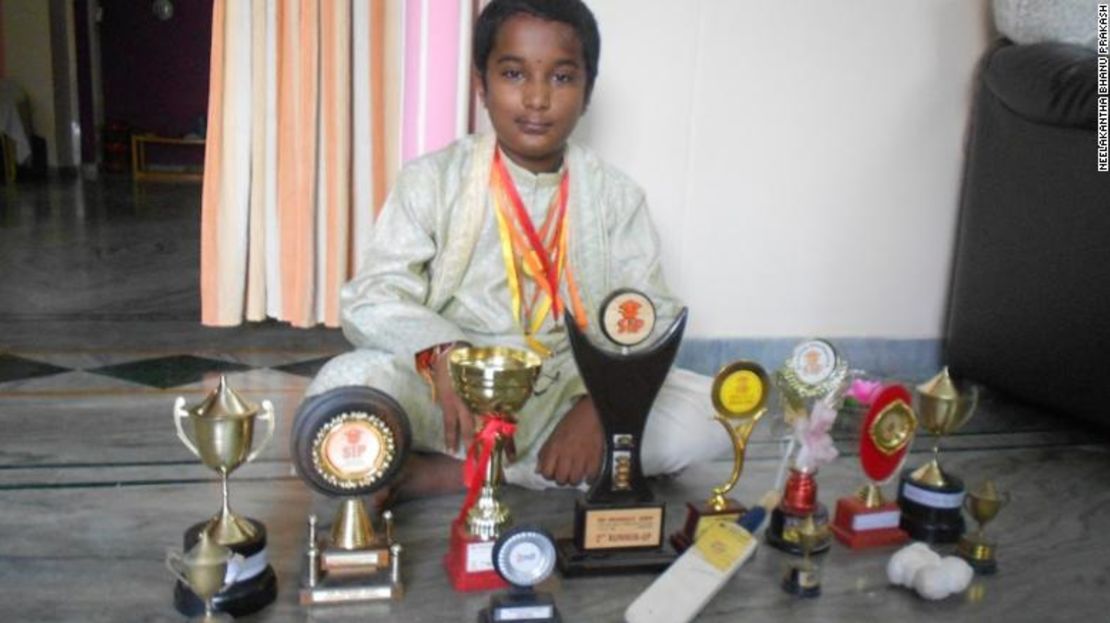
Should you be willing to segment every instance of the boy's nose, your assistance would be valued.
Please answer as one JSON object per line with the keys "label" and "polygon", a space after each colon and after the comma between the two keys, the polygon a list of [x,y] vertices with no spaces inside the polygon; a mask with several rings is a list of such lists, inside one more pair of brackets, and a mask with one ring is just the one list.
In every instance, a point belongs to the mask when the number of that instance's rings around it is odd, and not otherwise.
{"label": "boy's nose", "polygon": [[541,110],[547,109],[550,105],[550,87],[543,83],[534,83],[526,86],[524,92],[524,103],[527,108]]}

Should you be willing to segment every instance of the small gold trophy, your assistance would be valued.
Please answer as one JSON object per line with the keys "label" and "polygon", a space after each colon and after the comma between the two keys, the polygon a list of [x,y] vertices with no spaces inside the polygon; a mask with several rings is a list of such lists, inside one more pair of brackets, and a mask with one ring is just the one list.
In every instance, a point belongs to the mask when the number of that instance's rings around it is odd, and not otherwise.
{"label": "small gold trophy", "polygon": [[962,536],[957,547],[957,553],[963,558],[980,574],[993,574],[998,570],[995,555],[996,544],[985,536],[984,528],[1010,500],[1009,492],[999,494],[993,481],[987,480],[977,488],[969,492],[964,500],[964,507],[979,526],[974,533]]}
{"label": "small gold trophy", "polygon": [[234,620],[229,615],[215,612],[213,604],[213,597],[226,588],[229,564],[233,556],[232,550],[217,543],[203,530],[199,535],[196,545],[184,555],[171,550],[167,552],[165,562],[168,569],[181,583],[189,588],[203,603],[203,615],[190,620],[206,623],[226,622]]}
{"label": "small gold trophy", "polygon": [[[182,443],[209,468],[217,472],[221,478],[222,504],[216,515],[209,520],[191,526],[184,534],[185,549],[192,549],[203,531],[214,543],[228,548],[245,559],[233,583],[218,592],[211,600],[215,609],[236,616],[250,614],[266,606],[276,598],[276,576],[268,562],[266,528],[260,521],[233,514],[229,500],[229,477],[238,467],[255,459],[272,439],[275,427],[274,409],[270,401],[264,400],[260,405],[247,400],[228,386],[225,378],[221,376],[218,387],[201,402],[186,408],[184,398],[177,397],[173,414],[178,436]],[[202,606],[201,599],[184,583],[178,583],[175,589],[175,607],[184,614],[198,613]],[[259,419],[268,425],[260,443],[254,444],[255,424]]]}
{"label": "small gold trophy", "polygon": [[298,410],[291,435],[293,461],[301,478],[316,491],[341,500],[327,536],[317,535],[317,515],[309,515],[305,570],[299,595],[303,606],[349,603],[400,598],[404,590],[400,572],[402,547],[394,541],[391,511],[380,513],[385,534],[377,532],[360,496],[370,494],[388,485],[399,472],[411,441],[408,418],[401,406],[383,391],[364,386],[338,387],[306,399]]}
{"label": "small gold trophy", "polygon": [[688,502],[686,521],[682,529],[671,534],[671,543],[678,552],[684,551],[715,521],[735,521],[746,511],[745,507],[733,499],[724,496],[737,485],[742,473],[748,440],[755,426],[765,413],[769,386],[769,379],[764,369],[756,363],[748,361],[737,361],[726,366],[716,375],[712,388],[712,401],[717,414],[714,418],[725,428],[729,435],[734,449],[734,461],[731,475],[725,483],[714,488],[707,502],[700,505]]}
{"label": "small gold trophy", "polygon": [[961,428],[973,415],[978,399],[978,388],[974,387],[969,391],[960,391],[945,368],[928,382],[917,387],[918,399],[917,412],[922,426],[934,436],[933,455],[930,461],[914,470],[903,472],[900,483],[898,502],[902,509],[901,527],[915,540],[940,543],[955,543],[964,531],[964,522],[961,511],[965,490],[962,480],[956,476],[942,470],[939,461],[939,449],[942,438]]}
{"label": "small gold trophy", "polygon": [[465,347],[453,350],[449,356],[449,369],[456,392],[471,411],[482,418],[482,424],[468,453],[464,473],[468,494],[459,515],[452,524],[449,549],[444,559],[444,564],[453,586],[459,591],[486,590],[505,586],[505,582],[494,568],[492,556],[494,542],[511,521],[510,509],[500,500],[499,488],[502,476],[501,468],[505,443],[515,433],[515,415],[529,399],[543,363],[539,356],[529,351],[500,347]]}
{"label": "small gold trophy", "polygon": [[828,525],[816,523],[812,514],[806,516],[799,524],[797,528],[797,541],[803,555],[802,565],[790,565],[781,585],[785,591],[800,597],[815,597],[820,595],[821,589],[819,568],[812,560],[812,554],[818,546],[828,540]]}

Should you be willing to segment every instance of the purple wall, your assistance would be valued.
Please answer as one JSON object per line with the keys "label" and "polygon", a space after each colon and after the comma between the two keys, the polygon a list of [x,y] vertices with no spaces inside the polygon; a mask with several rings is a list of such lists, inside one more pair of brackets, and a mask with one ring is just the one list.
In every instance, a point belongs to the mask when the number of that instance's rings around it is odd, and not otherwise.
{"label": "purple wall", "polygon": [[152,13],[150,0],[101,0],[103,9],[100,31],[105,122],[122,121],[138,131],[147,131],[169,136],[179,136],[197,129],[198,119],[206,116],[208,93],[213,0],[174,0],[174,17],[160,22]]}

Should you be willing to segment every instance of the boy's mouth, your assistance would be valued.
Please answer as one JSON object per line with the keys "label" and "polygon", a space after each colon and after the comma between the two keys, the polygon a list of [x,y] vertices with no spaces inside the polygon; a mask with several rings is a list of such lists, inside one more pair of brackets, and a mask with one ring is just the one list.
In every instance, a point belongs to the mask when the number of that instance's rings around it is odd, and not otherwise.
{"label": "boy's mouth", "polygon": [[538,135],[545,134],[552,127],[552,123],[525,119],[517,119],[516,123],[521,132],[525,134]]}

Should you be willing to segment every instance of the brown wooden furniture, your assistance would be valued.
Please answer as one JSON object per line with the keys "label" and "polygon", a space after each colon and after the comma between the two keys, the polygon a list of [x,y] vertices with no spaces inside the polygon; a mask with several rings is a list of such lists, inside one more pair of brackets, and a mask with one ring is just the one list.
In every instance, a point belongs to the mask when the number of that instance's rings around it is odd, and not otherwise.
{"label": "brown wooden furniture", "polygon": [[199,146],[203,152],[205,139],[171,138],[150,134],[136,134],[131,137],[132,175],[134,181],[203,181],[203,171],[186,166],[185,170],[181,171],[150,170],[148,166],[146,148],[148,144],[179,146]]}

